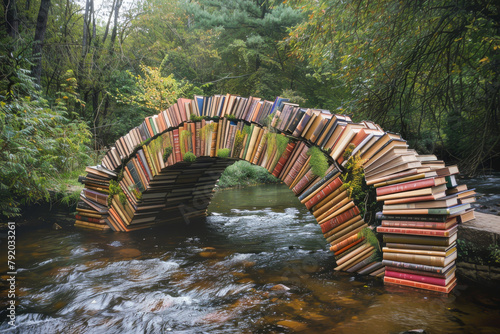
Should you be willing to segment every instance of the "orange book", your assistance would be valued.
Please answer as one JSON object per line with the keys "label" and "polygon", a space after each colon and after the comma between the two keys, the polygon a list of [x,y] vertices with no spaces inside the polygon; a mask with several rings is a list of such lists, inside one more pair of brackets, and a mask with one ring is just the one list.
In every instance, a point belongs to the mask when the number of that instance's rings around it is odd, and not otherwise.
{"label": "orange book", "polygon": [[384,277],[384,283],[390,284],[407,286],[416,288],[445,293],[451,292],[456,285],[457,281],[455,277],[447,286],[442,286],[431,284],[414,281],[385,276]]}

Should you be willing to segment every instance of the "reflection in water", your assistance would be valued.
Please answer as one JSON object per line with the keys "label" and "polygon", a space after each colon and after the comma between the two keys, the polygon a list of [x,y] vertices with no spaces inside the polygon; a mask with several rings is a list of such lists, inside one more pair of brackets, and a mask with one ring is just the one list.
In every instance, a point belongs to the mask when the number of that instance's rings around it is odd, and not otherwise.
{"label": "reflection in water", "polygon": [[[422,328],[434,333],[476,332],[493,333],[500,327],[499,296],[476,286],[459,285],[449,296],[405,288],[383,286],[381,280],[333,271],[332,257],[313,218],[285,186],[269,185],[216,193],[206,224],[179,225],[174,228],[159,228],[127,234],[94,232],[76,229],[26,231],[18,234],[18,298],[17,329],[10,329],[2,312],[0,331],[8,333],[286,333],[293,332],[316,333],[395,333],[414,328]],[[3,293],[2,302],[7,300]]]}

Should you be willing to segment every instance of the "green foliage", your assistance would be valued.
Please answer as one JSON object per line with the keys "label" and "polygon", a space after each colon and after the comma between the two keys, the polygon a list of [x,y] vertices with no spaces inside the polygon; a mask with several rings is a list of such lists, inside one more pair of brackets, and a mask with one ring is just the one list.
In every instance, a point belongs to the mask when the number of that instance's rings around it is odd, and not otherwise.
{"label": "green foliage", "polygon": [[129,71],[127,72],[131,78],[135,81],[135,90],[131,93],[119,91],[114,96],[118,102],[147,108],[159,112],[164,110],[175,102],[180,95],[181,97],[183,93],[188,87],[177,81],[173,78],[173,74],[171,74],[166,77],[163,76],[160,68],[151,67],[143,65],[139,65],[143,75],[135,75]]}
{"label": "green foliage", "polygon": [[188,162],[191,163],[196,161],[196,156],[191,152],[186,152],[183,156],[183,160],[184,162]]}
{"label": "green foliage", "polygon": [[225,118],[229,120],[236,120],[236,116],[231,114],[227,114],[229,115],[225,115]]}
{"label": "green foliage", "polygon": [[212,70],[212,78],[208,81],[212,92],[236,92],[244,96],[259,96],[270,100],[287,88],[301,86],[295,78],[300,76],[305,68],[305,64],[294,57],[287,57],[287,48],[277,45],[286,35],[286,29],[299,22],[303,17],[299,10],[294,10],[286,4],[275,2],[247,0],[223,1],[202,0],[195,2],[186,2],[184,6],[187,13],[194,23],[192,32],[203,31],[211,33],[212,50],[217,52],[218,57],[214,58],[210,66]]}
{"label": "green foliage", "polygon": [[379,240],[375,231],[368,227],[364,227],[358,234],[358,236],[363,237],[364,237],[367,243],[374,247],[375,251],[373,255],[370,257],[375,261],[381,261],[382,259],[382,249],[381,249]]}
{"label": "green foliage", "polygon": [[457,245],[458,257],[457,261],[464,262],[472,263],[482,265],[487,265],[500,266],[500,247],[495,244],[485,245],[481,245],[465,240],[457,239]]}
{"label": "green foliage", "polygon": [[239,130],[237,130],[235,135],[234,148],[233,157],[238,158],[240,155],[241,151],[243,148],[243,141],[245,136],[244,132],[242,132]]}
{"label": "green foliage", "polygon": [[352,153],[356,146],[352,143],[351,142],[345,150],[343,154],[343,156],[344,160],[348,160],[350,157]]}
{"label": "green foliage", "polygon": [[118,195],[122,190],[118,182],[113,180],[110,180],[109,185],[108,202],[108,206],[110,206],[114,195]]}
{"label": "green foliage", "polygon": [[217,185],[221,188],[240,187],[250,185],[266,183],[280,183],[281,181],[270,174],[265,168],[251,164],[245,160],[241,160],[226,168],[226,169],[222,174]]}
{"label": "green foliage", "polygon": [[291,103],[295,103],[300,105],[304,105],[306,103],[306,99],[301,96],[300,96],[298,92],[291,89],[284,89],[279,96],[284,97],[282,98],[287,98],[289,99]]}
{"label": "green foliage", "polygon": [[217,123],[213,122],[215,123],[208,123],[200,129],[201,135],[202,140],[206,140],[209,133],[211,133],[215,131],[216,129]]}
{"label": "green foliage", "polygon": [[379,205],[376,200],[376,196],[375,187],[366,185],[364,175],[364,171],[362,166],[363,161],[358,154],[350,157],[345,166],[345,170],[340,177],[343,183],[342,187],[347,190],[349,196],[359,208],[361,215],[368,224],[375,222],[375,214],[378,210]]}
{"label": "green foliage", "polygon": [[169,146],[165,148],[163,155],[163,161],[166,162],[167,162],[168,158],[169,158],[173,151],[173,148],[170,146]]}
{"label": "green foliage", "polygon": [[180,147],[181,149],[181,154],[183,154],[187,152],[186,142],[192,135],[192,133],[188,130],[182,130],[179,136]]}
{"label": "green foliage", "polygon": [[267,146],[266,153],[269,159],[276,148],[276,154],[275,159],[279,159],[284,152],[289,142],[289,138],[283,135],[278,134],[274,132],[267,132],[266,135]]}
{"label": "green foliage", "polygon": [[224,149],[219,149],[217,152],[217,156],[220,158],[227,158],[229,157],[230,149],[228,148],[222,148]]}
{"label": "green foliage", "polygon": [[500,3],[485,0],[445,2],[441,1],[376,1],[358,0],[347,2],[339,0],[323,0],[315,2],[303,0],[291,0],[290,4],[305,11],[309,17],[289,31],[289,38],[284,42],[292,47],[294,56],[309,61],[316,71],[313,76],[322,82],[334,83],[333,95],[338,94],[343,98],[336,103],[337,110],[354,114],[358,119],[365,118],[380,122],[385,129],[400,133],[411,143],[417,143],[418,148],[428,152],[444,147],[448,154],[461,162],[460,171],[473,174],[480,165],[500,153],[500,124],[498,117],[499,85],[500,37],[498,33]]}
{"label": "green foliage", "polygon": [[11,217],[19,215],[18,205],[23,204],[29,204],[49,199],[49,191],[60,173],[80,168],[90,162],[88,146],[90,135],[88,127],[73,115],[68,115],[63,98],[52,105],[36,90],[32,80],[24,68],[12,73],[11,85],[0,85],[4,89],[0,94],[0,215]]}
{"label": "green foliage", "polygon": [[326,157],[322,151],[318,147],[314,146],[308,150],[307,155],[311,157],[312,158],[308,161],[311,166],[312,171],[315,176],[324,177],[327,170],[329,166],[328,161]]}
{"label": "green foliage", "polygon": [[194,122],[198,122],[208,118],[207,116],[199,116],[192,114],[190,116],[190,120]]}
{"label": "green foliage", "polygon": [[142,194],[138,188],[134,183],[133,185],[129,186],[129,191],[135,196],[137,201],[140,202],[142,199]]}

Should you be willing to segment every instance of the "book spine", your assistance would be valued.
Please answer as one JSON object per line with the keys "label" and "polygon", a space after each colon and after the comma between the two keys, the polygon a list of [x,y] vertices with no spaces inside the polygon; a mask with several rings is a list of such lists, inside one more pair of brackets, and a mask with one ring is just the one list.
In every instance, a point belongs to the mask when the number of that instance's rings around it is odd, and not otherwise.
{"label": "book spine", "polygon": [[322,233],[326,233],[332,229],[338,226],[352,218],[358,215],[359,215],[360,211],[356,205],[355,207],[344,212],[340,214],[328,221],[322,224],[321,225]]}
{"label": "book spine", "polygon": [[[408,274],[421,275],[429,277],[432,277],[445,280],[448,276],[448,275],[444,273],[436,273],[428,271],[424,271],[414,270],[405,268],[401,268],[389,266],[385,268],[387,269],[385,270],[389,270],[393,272],[396,272]],[[453,272],[456,270],[449,270],[446,272]]]}
{"label": "book spine", "polygon": [[333,168],[327,175],[317,182],[297,198],[301,201],[303,200],[322,186],[338,173],[338,169],[337,168],[332,166]]}
{"label": "book spine", "polygon": [[450,288],[445,287],[432,284],[425,283],[408,280],[385,276],[384,279],[384,283],[394,284],[407,286],[417,288],[434,291],[445,293],[449,293],[454,286],[454,284],[451,285]]}
{"label": "book spine", "polygon": [[179,129],[174,129],[173,132],[173,139],[174,137],[173,147],[176,160],[177,161],[182,161],[181,149],[180,145],[179,136]]}
{"label": "book spine", "polygon": [[443,237],[447,237],[454,233],[455,233],[456,229],[442,230],[427,229],[405,228],[388,227],[382,226],[377,226],[377,232],[382,233],[406,234],[415,235],[434,236]]}
{"label": "book spine", "polygon": [[410,228],[431,229],[435,229],[442,230],[446,229],[446,223],[434,222],[409,221],[396,221],[384,220],[381,222],[381,226],[387,227]]}
{"label": "book spine", "polygon": [[286,177],[284,181],[284,183],[288,186],[290,186],[296,177],[302,167],[307,159],[307,155],[306,153],[308,149],[305,145],[304,148],[295,162],[289,173]]}
{"label": "book spine", "polygon": [[383,259],[386,260],[396,261],[403,262],[421,264],[433,266],[439,266],[443,267],[444,265],[445,257],[430,256],[424,255],[409,254],[399,253],[391,253],[383,252]]}
{"label": "book spine", "polygon": [[283,154],[280,158],[272,173],[273,176],[278,177],[286,162],[290,156],[296,144],[297,143],[289,143],[286,148]]}
{"label": "book spine", "polygon": [[335,190],[342,185],[342,180],[338,177],[332,181],[325,187],[320,191],[305,204],[308,210],[309,209],[310,209]]}
{"label": "book spine", "polygon": [[420,264],[404,262],[384,259],[382,262],[386,267],[390,267],[403,268],[413,270],[424,271],[443,274],[443,271],[444,267],[439,266],[435,266]]}
{"label": "book spine", "polygon": [[305,187],[315,178],[315,176],[312,169],[307,172],[295,186],[292,190],[293,190],[294,194],[296,195],[302,192]]}

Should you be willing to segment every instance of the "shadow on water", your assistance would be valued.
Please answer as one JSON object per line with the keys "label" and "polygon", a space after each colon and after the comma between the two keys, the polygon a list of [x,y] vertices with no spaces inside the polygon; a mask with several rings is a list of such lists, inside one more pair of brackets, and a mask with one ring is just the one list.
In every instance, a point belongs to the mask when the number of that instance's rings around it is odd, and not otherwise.
{"label": "shadow on water", "polygon": [[[99,233],[77,229],[22,231],[17,237],[17,329],[7,325],[5,310],[1,314],[0,332],[11,333],[287,333],[295,332],[314,333],[396,333],[415,328],[422,328],[431,333],[494,333],[500,326],[500,294],[485,290],[481,287],[461,284],[448,296],[419,290],[384,286],[380,279],[333,271],[333,258],[314,219],[285,186],[279,184],[216,192],[206,220],[128,233]],[[8,301],[5,288],[1,296],[2,304]],[[1,261],[2,272],[6,272],[5,261]]]}

